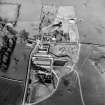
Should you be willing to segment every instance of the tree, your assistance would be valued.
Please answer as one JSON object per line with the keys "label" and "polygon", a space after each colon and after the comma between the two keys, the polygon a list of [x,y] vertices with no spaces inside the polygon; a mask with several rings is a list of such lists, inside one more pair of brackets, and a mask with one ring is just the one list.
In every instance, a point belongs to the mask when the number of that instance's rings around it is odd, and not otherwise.
{"label": "tree", "polygon": [[20,31],[20,38],[24,40],[22,41],[26,41],[27,40],[29,36],[29,32],[28,32],[24,29]]}

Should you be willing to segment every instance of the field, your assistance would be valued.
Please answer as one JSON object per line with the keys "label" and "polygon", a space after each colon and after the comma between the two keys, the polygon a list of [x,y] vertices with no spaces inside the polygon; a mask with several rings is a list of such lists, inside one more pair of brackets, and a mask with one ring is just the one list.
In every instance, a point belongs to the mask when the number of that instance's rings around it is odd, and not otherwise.
{"label": "field", "polygon": [[6,78],[9,78],[17,80],[22,81],[24,82],[26,78],[27,73],[27,69],[29,60],[29,57],[31,50],[30,48],[23,44],[17,44],[11,57],[11,61],[10,66],[7,72],[8,73],[4,73],[0,71],[0,76],[2,76]]}
{"label": "field", "polygon": [[25,81],[27,73],[27,69],[29,60],[29,55],[31,51],[32,50],[23,44],[17,44],[11,58],[11,61],[10,66],[7,72],[8,73],[2,73],[4,72],[0,71],[0,105],[20,105],[20,104],[22,101],[24,93],[25,83],[27,81]]}
{"label": "field", "polygon": [[23,96],[24,92],[24,89],[23,84],[17,82],[13,82],[5,79],[1,79],[0,77],[0,105],[19,105],[22,101]]}

